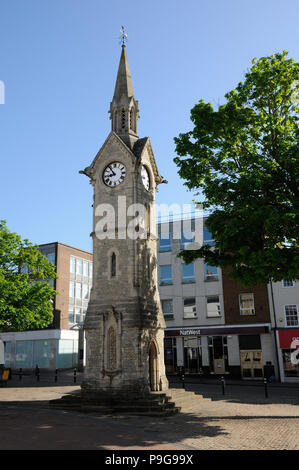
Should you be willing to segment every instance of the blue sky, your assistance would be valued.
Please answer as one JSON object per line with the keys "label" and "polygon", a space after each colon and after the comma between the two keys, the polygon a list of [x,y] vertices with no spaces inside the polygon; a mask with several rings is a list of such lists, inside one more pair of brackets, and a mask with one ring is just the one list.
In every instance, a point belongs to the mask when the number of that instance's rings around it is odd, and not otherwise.
{"label": "blue sky", "polygon": [[136,97],[140,105],[139,136],[150,136],[160,172],[169,181],[168,185],[160,185],[157,203],[190,203],[195,196],[183,186],[173,162],[175,151],[173,137],[191,129],[190,110],[201,98],[216,105],[224,100],[224,94],[235,87],[250,67],[252,59],[287,50],[290,56],[298,60],[299,30],[298,26],[299,4],[298,0],[184,0],[153,0],[149,2],[132,0],[0,0],[0,79],[5,85],[5,104],[0,106],[0,218],[7,220],[9,228],[36,243],[59,241],[91,251],[92,209],[92,189],[86,177],[77,172],[90,164],[110,131],[109,105],[112,98],[121,49],[118,39],[121,25],[125,25],[129,38],[127,53]]}

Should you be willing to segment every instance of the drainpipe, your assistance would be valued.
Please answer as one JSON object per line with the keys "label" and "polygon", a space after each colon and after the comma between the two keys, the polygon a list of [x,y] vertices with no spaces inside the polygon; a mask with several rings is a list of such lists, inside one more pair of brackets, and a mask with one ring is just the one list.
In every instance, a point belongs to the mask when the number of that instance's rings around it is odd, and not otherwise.
{"label": "drainpipe", "polygon": [[280,383],[281,381],[280,367],[279,356],[279,350],[277,340],[277,332],[278,328],[277,327],[277,323],[275,307],[274,299],[273,286],[272,279],[270,280],[270,284],[272,303],[274,319],[274,338],[275,344],[276,356],[278,372],[278,379]]}

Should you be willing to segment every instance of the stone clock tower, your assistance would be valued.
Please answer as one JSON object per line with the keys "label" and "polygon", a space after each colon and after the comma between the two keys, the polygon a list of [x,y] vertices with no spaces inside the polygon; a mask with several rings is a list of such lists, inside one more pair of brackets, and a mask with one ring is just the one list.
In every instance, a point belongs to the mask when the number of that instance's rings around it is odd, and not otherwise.
{"label": "stone clock tower", "polygon": [[139,138],[137,132],[137,121],[139,117],[138,103],[135,99],[125,48],[123,44],[113,99],[110,105],[110,117],[112,124],[112,130],[90,166],[81,172],[88,176],[94,189],[93,218],[93,241],[94,267],[93,286],[84,326],[86,341],[86,363],[81,393],[83,400],[95,399],[101,403],[105,404],[147,395],[151,391],[164,391],[168,389],[168,382],[165,375],[163,339],[165,324],[160,302],[157,280],[157,239],[155,234],[155,196],[157,185],[163,182],[158,170],[149,137]]}

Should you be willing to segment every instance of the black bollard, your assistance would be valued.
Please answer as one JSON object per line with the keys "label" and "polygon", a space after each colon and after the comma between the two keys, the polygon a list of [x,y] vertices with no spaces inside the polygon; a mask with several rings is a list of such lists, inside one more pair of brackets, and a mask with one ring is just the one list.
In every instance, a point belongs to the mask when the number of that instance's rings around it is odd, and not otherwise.
{"label": "black bollard", "polygon": [[265,398],[268,398],[268,383],[267,378],[264,378],[264,384]]}
{"label": "black bollard", "polygon": [[182,381],[182,386],[185,390],[185,377],[183,373],[181,377]]}
{"label": "black bollard", "polygon": [[55,383],[56,383],[58,379],[58,371],[56,368],[55,373],[55,379],[54,377]]}
{"label": "black bollard", "polygon": [[20,368],[19,371],[19,379],[21,382],[22,378],[22,368]]}
{"label": "black bollard", "polygon": [[76,383],[77,379],[77,374],[76,376],[77,372],[76,367],[74,370],[74,383]]}
{"label": "black bollard", "polygon": [[225,380],[223,375],[221,378],[222,392],[222,394],[225,395]]}

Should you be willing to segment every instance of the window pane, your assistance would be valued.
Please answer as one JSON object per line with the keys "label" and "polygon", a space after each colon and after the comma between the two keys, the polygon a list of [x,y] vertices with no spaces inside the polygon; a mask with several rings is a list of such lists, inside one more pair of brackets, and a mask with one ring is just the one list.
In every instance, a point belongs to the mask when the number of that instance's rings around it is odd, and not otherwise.
{"label": "window pane", "polygon": [[211,233],[205,226],[203,229],[203,237],[204,245],[211,245],[211,246],[215,244]]}
{"label": "window pane", "polygon": [[68,312],[69,318],[68,316],[69,320],[69,323],[72,324],[74,323],[74,308],[70,307]]}
{"label": "window pane", "polygon": [[218,270],[216,266],[210,266],[206,264],[205,265],[205,280],[216,281],[218,280]]}
{"label": "window pane", "polygon": [[214,296],[212,297],[208,297],[207,300],[207,316],[210,317],[217,317],[221,316],[221,314],[219,298],[218,296]]}
{"label": "window pane", "polygon": [[51,253],[47,255],[47,257],[48,261],[54,264],[55,264],[55,253]]}
{"label": "window pane", "polygon": [[74,298],[75,296],[75,283],[71,281],[70,283],[69,296],[69,297]]}
{"label": "window pane", "polygon": [[82,276],[83,263],[82,259],[78,259],[77,257],[76,262],[76,272],[77,274],[81,274]]}
{"label": "window pane", "polygon": [[252,293],[244,293],[239,295],[240,310],[240,314],[243,315],[253,315],[255,314],[254,307],[254,294]]}
{"label": "window pane", "polygon": [[160,266],[160,284],[172,284],[172,266],[170,265],[163,265],[165,266]]}
{"label": "window pane", "polygon": [[195,298],[187,298],[185,299],[184,300],[184,318],[192,318],[196,317],[196,305]]}
{"label": "window pane", "polygon": [[182,264],[182,278],[183,282],[194,282],[195,280],[194,267],[194,263],[191,263],[187,265],[186,264]]}
{"label": "window pane", "polygon": [[75,323],[80,323],[81,321],[81,309],[79,308],[75,308]]}
{"label": "window pane", "polygon": [[298,326],[298,317],[297,306],[295,305],[289,305],[285,306],[286,321],[288,326]]}
{"label": "window pane", "polygon": [[181,232],[181,249],[185,249],[189,243],[193,242],[194,234],[191,230],[185,230]]}
{"label": "window pane", "polygon": [[162,252],[167,251],[171,251],[171,234],[169,233],[160,233],[159,236],[159,251]]}
{"label": "window pane", "polygon": [[92,279],[92,269],[93,265],[90,261],[89,263],[89,278]]}
{"label": "window pane", "polygon": [[83,284],[82,288],[82,292],[83,300],[88,300],[89,298],[89,286],[87,284]]}
{"label": "window pane", "polygon": [[162,305],[163,314],[172,314],[173,312],[173,303],[172,299],[168,299],[170,300],[163,300],[161,301]]}
{"label": "window pane", "polygon": [[82,293],[81,291],[82,287],[81,283],[76,283],[76,299],[81,299],[82,297]]}
{"label": "window pane", "polygon": [[76,271],[76,260],[75,258],[71,256],[70,259],[70,271],[71,273],[75,273]]}
{"label": "window pane", "polygon": [[289,280],[285,280],[281,281],[283,282],[283,287],[293,287],[293,282],[292,280],[288,281]]}
{"label": "window pane", "polygon": [[84,261],[83,264],[83,275],[86,277],[88,277],[88,271],[89,265],[88,261]]}

